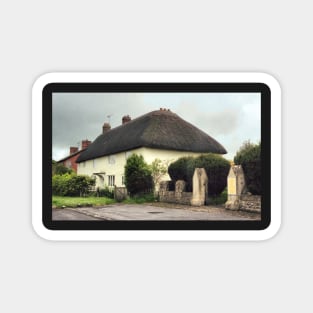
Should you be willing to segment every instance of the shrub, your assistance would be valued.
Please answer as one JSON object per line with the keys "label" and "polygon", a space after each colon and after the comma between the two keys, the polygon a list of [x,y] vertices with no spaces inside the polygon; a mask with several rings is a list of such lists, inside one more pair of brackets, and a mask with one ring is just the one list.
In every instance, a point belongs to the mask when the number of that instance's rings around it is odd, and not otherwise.
{"label": "shrub", "polygon": [[191,157],[182,157],[177,160],[169,165],[168,169],[168,173],[170,177],[174,182],[178,180],[182,180],[186,181],[186,190],[189,191],[193,188],[192,187],[189,183],[188,185],[187,171],[188,163],[189,163],[194,159]]}
{"label": "shrub", "polygon": [[215,196],[221,194],[227,185],[227,178],[229,171],[230,167],[230,163],[225,159],[222,156],[210,153],[206,155],[202,155],[194,159],[193,163],[188,168],[188,178],[192,183],[192,178],[195,168],[204,168],[208,177],[208,195]]}
{"label": "shrub", "polygon": [[241,165],[243,169],[245,176],[246,184],[248,191],[254,194],[261,195],[262,191],[261,184],[261,143],[257,144],[253,144],[248,141],[242,145],[236,154],[234,158],[234,163],[237,165]]}
{"label": "shrub", "polygon": [[101,197],[105,197],[109,198],[114,199],[114,191],[108,187],[104,187],[106,188],[97,188],[96,195],[97,193],[97,196]]}
{"label": "shrub", "polygon": [[173,163],[169,167],[169,174],[172,180],[177,181],[175,180],[181,179],[186,181],[186,191],[192,191],[192,181],[195,168],[204,168],[208,177],[208,195],[219,195],[225,188],[227,184],[227,177],[229,172],[230,166],[229,162],[220,155],[213,154],[209,154],[203,155],[195,158],[191,157],[184,157],[179,159]]}
{"label": "shrub", "polygon": [[216,205],[225,204],[227,201],[228,196],[227,187],[222,191],[222,193],[218,195],[211,198],[210,200],[210,204]]}
{"label": "shrub", "polygon": [[129,193],[132,195],[148,192],[152,192],[151,191],[153,187],[153,182],[151,172],[151,170],[147,164],[144,160],[143,156],[135,154],[132,154],[127,160],[125,167],[125,185]]}
{"label": "shrub", "polygon": [[87,176],[81,175],[77,175],[74,173],[68,173],[61,175],[54,175],[52,178],[52,192],[54,195],[67,196],[77,196],[86,195],[90,191],[91,187],[95,185],[95,180]]}
{"label": "shrub", "polygon": [[73,170],[64,166],[63,164],[58,163],[54,161],[52,161],[52,175],[60,175],[68,173],[73,173]]}

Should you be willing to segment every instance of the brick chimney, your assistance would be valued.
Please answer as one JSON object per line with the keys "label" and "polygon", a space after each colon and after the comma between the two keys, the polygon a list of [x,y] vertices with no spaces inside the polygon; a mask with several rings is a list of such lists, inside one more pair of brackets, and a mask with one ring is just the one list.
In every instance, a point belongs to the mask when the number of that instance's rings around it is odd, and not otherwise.
{"label": "brick chimney", "polygon": [[103,134],[104,134],[110,130],[111,128],[110,124],[108,123],[104,123],[103,126]]}
{"label": "brick chimney", "polygon": [[131,117],[128,115],[124,115],[126,116],[123,116],[122,120],[122,124],[124,124],[130,121],[131,121]]}
{"label": "brick chimney", "polygon": [[77,152],[78,151],[78,147],[70,147],[70,155],[71,155]]}
{"label": "brick chimney", "polygon": [[90,145],[91,141],[90,141],[86,139],[87,140],[82,140],[82,149],[85,149]]}

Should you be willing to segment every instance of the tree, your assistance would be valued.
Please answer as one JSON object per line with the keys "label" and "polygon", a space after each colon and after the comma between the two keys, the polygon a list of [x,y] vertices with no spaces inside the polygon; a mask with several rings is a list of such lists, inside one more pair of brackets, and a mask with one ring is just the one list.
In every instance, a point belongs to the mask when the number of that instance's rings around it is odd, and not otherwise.
{"label": "tree", "polygon": [[64,166],[64,165],[53,160],[52,163],[52,175],[60,175],[68,173],[72,173],[73,171],[73,170]]}
{"label": "tree", "polygon": [[127,160],[125,167],[125,185],[128,191],[132,195],[138,194],[140,193],[151,192],[153,185],[153,181],[151,173],[151,169],[145,161],[142,155],[132,154]]}
{"label": "tree", "polygon": [[160,182],[162,177],[166,174],[167,174],[168,166],[169,161],[163,161],[157,158],[152,162],[152,163],[150,166],[151,173],[153,181],[154,188],[159,185]]}
{"label": "tree", "polygon": [[261,143],[257,144],[254,144],[249,141],[245,141],[235,155],[234,160],[235,165],[241,165],[243,169],[245,175],[245,179],[248,191],[252,193],[252,194],[256,194],[260,195],[262,191],[261,184]]}

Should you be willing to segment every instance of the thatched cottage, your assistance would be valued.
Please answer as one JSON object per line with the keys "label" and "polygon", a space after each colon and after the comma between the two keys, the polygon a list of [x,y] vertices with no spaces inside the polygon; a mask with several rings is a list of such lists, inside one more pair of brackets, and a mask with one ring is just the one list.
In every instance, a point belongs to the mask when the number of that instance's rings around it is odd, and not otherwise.
{"label": "thatched cottage", "polygon": [[77,173],[96,177],[96,187],[115,186],[124,186],[124,168],[127,159],[132,153],[141,154],[149,165],[157,158],[165,162],[172,162],[183,156],[196,156],[205,153],[210,153],[223,154],[227,153],[224,147],[214,139],[193,125],[184,120],[169,110],[162,109],[145,114],[132,120],[129,116],[124,116],[121,125],[112,129],[108,123],[104,123],[102,133],[90,144],[86,150],[82,152],[76,161],[78,164]]}

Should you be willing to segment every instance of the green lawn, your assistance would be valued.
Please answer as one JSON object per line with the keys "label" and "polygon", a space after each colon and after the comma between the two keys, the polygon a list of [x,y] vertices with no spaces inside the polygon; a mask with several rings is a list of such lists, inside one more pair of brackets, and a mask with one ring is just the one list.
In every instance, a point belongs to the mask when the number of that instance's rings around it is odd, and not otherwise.
{"label": "green lawn", "polygon": [[117,202],[113,199],[104,197],[71,197],[53,196],[52,199],[52,206],[55,207],[60,208],[64,206],[67,207],[90,206],[100,206],[114,203]]}

